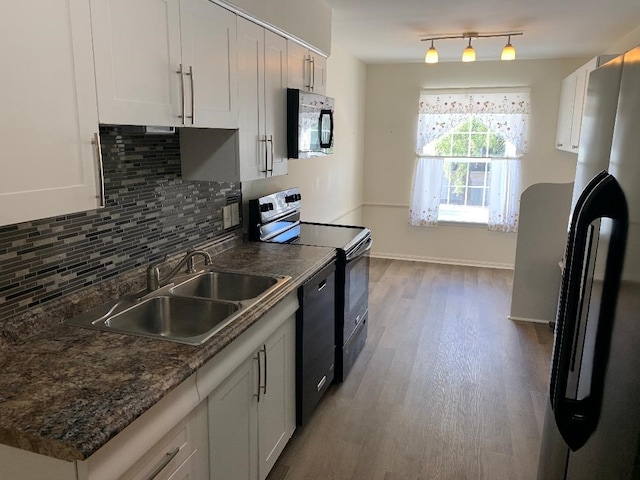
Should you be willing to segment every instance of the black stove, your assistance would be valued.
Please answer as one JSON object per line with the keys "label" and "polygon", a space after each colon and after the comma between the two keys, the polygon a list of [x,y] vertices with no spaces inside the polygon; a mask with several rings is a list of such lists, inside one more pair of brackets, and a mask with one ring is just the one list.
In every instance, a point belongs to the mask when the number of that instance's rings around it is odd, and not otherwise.
{"label": "black stove", "polygon": [[251,240],[278,243],[331,247],[336,249],[335,342],[335,381],[340,382],[345,379],[365,343],[367,334],[369,263],[369,253],[372,243],[371,232],[367,227],[357,226],[301,222],[300,217],[302,198],[298,188],[292,188],[249,201],[249,236]]}

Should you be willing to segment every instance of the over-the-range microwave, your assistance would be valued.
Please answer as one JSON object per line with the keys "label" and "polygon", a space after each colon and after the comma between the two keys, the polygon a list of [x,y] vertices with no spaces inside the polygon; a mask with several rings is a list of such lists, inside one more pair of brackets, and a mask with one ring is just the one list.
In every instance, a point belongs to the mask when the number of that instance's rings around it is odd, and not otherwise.
{"label": "over-the-range microwave", "polygon": [[287,142],[289,158],[307,158],[333,154],[334,124],[333,120],[334,106],[334,99],[314,93],[302,91],[298,89],[287,89]]}

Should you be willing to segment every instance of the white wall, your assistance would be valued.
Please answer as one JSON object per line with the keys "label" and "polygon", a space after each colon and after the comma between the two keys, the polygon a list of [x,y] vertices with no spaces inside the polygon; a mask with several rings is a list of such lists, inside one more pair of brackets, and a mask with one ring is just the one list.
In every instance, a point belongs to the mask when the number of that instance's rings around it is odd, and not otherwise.
{"label": "white wall", "polygon": [[331,28],[332,8],[323,0],[217,0],[239,8],[268,23],[306,42],[329,55],[331,51]]}
{"label": "white wall", "polygon": [[515,256],[516,234],[491,232],[484,227],[441,225],[435,228],[409,227],[408,222],[408,210],[415,157],[415,141],[417,118],[417,103],[420,90],[424,88],[450,88],[530,86],[532,110],[529,137],[529,152],[522,160],[522,190],[533,184],[543,182],[572,183],[575,173],[576,155],[554,149],[561,80],[589,59],[577,59],[537,60],[509,62],[441,63],[435,65],[415,64],[367,65],[367,74],[364,197],[364,224],[372,229],[374,238],[373,255],[476,265],[513,266]]}
{"label": "white wall", "polygon": [[331,222],[353,224],[361,224],[361,219],[364,137],[366,69],[365,65],[340,47],[333,44],[327,67],[327,95],[335,98],[335,140],[334,155],[308,159],[290,159],[288,165],[289,173],[285,176],[242,183],[242,189],[244,202],[280,190],[296,186],[300,187],[303,199],[302,218],[306,221]]}

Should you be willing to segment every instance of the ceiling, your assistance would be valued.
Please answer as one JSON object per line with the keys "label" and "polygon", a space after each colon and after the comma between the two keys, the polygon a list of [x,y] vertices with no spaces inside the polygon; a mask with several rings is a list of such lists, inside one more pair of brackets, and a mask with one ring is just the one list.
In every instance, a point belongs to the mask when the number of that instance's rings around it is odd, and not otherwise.
{"label": "ceiling", "polygon": [[[422,62],[429,43],[420,41],[424,37],[461,34],[465,32],[492,33],[521,30],[525,35],[511,38],[519,59],[587,57],[602,53],[617,40],[640,25],[640,0],[325,0],[333,9],[333,41],[366,63]],[[498,60],[507,38],[480,38],[472,41],[478,60]],[[435,41],[441,61],[459,61],[467,40],[456,39]]]}

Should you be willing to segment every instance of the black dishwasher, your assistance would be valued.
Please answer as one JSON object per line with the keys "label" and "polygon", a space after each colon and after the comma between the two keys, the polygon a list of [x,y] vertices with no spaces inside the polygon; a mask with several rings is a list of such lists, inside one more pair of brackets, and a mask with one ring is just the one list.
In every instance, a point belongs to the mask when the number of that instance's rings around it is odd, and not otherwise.
{"label": "black dishwasher", "polygon": [[334,378],[335,346],[335,261],[325,267],[300,287],[298,292],[300,305],[297,315],[296,346],[296,399],[297,425],[304,425]]}

